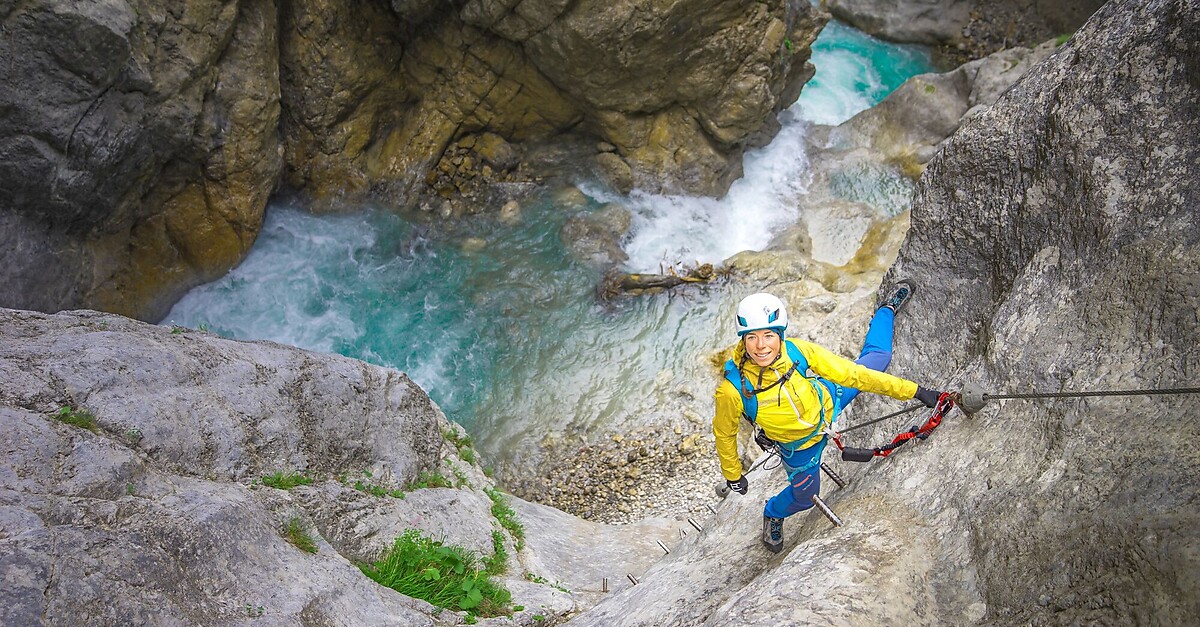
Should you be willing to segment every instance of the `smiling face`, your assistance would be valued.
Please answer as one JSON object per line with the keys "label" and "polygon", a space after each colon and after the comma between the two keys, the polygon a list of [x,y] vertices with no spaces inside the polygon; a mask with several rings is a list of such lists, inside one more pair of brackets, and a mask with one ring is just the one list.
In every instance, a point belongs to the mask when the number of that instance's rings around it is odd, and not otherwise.
{"label": "smiling face", "polygon": [[745,344],[746,353],[755,364],[760,367],[766,367],[773,363],[780,356],[781,338],[776,332],[768,329],[747,332],[743,337]]}

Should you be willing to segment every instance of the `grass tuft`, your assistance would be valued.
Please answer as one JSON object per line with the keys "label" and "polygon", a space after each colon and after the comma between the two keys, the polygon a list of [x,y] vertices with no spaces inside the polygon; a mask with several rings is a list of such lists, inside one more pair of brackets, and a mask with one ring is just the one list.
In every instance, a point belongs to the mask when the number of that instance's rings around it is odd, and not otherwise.
{"label": "grass tuft", "polygon": [[99,427],[94,415],[84,409],[75,409],[69,406],[63,406],[52,416],[56,419],[67,424],[94,432],[98,431]]}
{"label": "grass tuft", "polygon": [[313,483],[312,479],[299,473],[289,473],[277,472],[270,475],[263,476],[261,480],[262,484],[277,489],[287,490],[302,485],[309,485]]}
{"label": "grass tuft", "polygon": [[511,615],[511,593],[491,579],[486,571],[479,569],[477,555],[461,547],[450,545],[424,537],[416,530],[410,529],[397,539],[392,548],[373,564],[359,566],[363,573],[374,581],[408,596],[421,599],[441,608],[467,611],[470,619],[479,616]]}
{"label": "grass tuft", "polygon": [[285,530],[285,538],[292,544],[303,551],[314,554],[318,552],[318,547],[313,537],[308,532],[300,518],[294,517],[288,520]]}

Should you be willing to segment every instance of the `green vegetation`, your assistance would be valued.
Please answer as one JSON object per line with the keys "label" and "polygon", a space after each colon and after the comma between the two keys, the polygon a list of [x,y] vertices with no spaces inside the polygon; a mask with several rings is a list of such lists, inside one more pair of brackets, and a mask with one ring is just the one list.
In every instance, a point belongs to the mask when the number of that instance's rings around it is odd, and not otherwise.
{"label": "green vegetation", "polygon": [[363,573],[374,581],[408,596],[422,599],[436,606],[456,610],[465,610],[472,621],[477,616],[497,616],[510,614],[511,593],[490,579],[487,572],[479,569],[476,555],[460,546],[449,545],[424,537],[416,530],[410,529],[397,539],[392,548],[372,565],[359,565]]}
{"label": "green vegetation", "polygon": [[460,488],[464,486],[470,488],[471,486],[468,478],[462,470],[455,466],[452,469],[456,479],[455,487]]}
{"label": "green vegetation", "polygon": [[285,530],[285,538],[292,544],[303,551],[314,554],[318,552],[318,548],[314,539],[308,532],[302,522],[298,517],[294,517],[288,520]]}
{"label": "green vegetation", "polygon": [[299,473],[289,473],[277,472],[270,475],[263,476],[261,480],[262,484],[277,489],[288,490],[300,485],[309,485],[313,483],[312,479]]}
{"label": "green vegetation", "polygon": [[515,512],[509,505],[507,497],[493,488],[488,488],[486,492],[493,502],[491,513],[496,518],[500,525],[510,533],[516,542],[516,548],[518,552],[524,548],[524,526],[517,518]]}
{"label": "green vegetation", "polygon": [[929,94],[932,94],[936,92],[936,86],[935,86],[931,84],[926,84],[924,87],[924,91]]}
{"label": "green vegetation", "polygon": [[[406,498],[406,494],[404,490],[396,488],[388,488],[381,483],[369,481],[357,480],[353,483],[354,489],[379,497],[388,496],[402,500]],[[336,476],[336,480],[344,485],[350,485],[348,477],[344,474],[340,474]],[[369,479],[373,478],[373,474],[368,470],[363,470],[362,474]]]}
{"label": "green vegetation", "polygon": [[58,412],[53,415],[54,418],[67,424],[94,432],[98,431],[99,428],[94,415],[83,409],[75,409],[69,406],[65,406],[60,408]]}
{"label": "green vegetation", "polygon": [[1061,46],[1071,39],[1075,32],[1071,32],[1069,33],[1065,33],[1060,35],[1055,39],[1055,43],[1056,47]]}
{"label": "green vegetation", "polygon": [[427,472],[423,471],[416,479],[405,486],[407,490],[412,490],[436,487],[437,488],[449,488],[453,486],[450,482],[438,472]]}
{"label": "green vegetation", "polygon": [[794,52],[794,45],[790,38],[785,38],[784,43],[783,41],[785,47],[788,52]]}
{"label": "green vegetation", "polygon": [[563,586],[560,581],[552,584],[546,579],[531,572],[526,572],[525,577],[526,580],[531,582],[543,585],[548,585],[558,590],[569,594],[570,590]]}
{"label": "green vegetation", "polygon": [[143,439],[143,434],[140,429],[136,427],[133,427],[128,429],[125,433],[126,438],[131,442],[135,444],[139,442]]}
{"label": "green vegetation", "polygon": [[470,464],[475,463],[476,457],[471,437],[467,435],[460,436],[456,430],[453,429],[443,432],[445,439],[454,445],[458,451],[460,458]]}
{"label": "green vegetation", "polygon": [[504,545],[505,536],[500,530],[493,530],[492,535],[494,553],[489,557],[484,559],[485,572],[490,575],[496,575],[503,574],[507,569],[507,562],[508,554]]}
{"label": "green vegetation", "polygon": [[260,605],[255,605],[247,603],[244,608],[246,612],[248,617],[255,618],[262,617],[264,612],[264,607]]}

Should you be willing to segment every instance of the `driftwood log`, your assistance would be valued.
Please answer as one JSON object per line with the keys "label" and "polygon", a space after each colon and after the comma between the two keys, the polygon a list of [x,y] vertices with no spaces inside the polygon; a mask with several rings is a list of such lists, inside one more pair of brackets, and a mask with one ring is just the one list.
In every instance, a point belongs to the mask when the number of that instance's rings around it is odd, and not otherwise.
{"label": "driftwood log", "polygon": [[684,284],[707,282],[716,277],[716,272],[712,264],[705,263],[689,269],[684,269],[681,273],[672,268],[665,274],[625,273],[611,273],[604,282],[602,291],[606,297],[614,297],[623,293],[633,295],[649,292],[657,292]]}

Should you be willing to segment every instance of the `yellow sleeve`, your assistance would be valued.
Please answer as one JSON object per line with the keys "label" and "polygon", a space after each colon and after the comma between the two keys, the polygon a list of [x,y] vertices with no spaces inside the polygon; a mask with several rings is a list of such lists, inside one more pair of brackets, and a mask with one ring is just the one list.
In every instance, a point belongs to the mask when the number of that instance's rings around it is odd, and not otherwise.
{"label": "yellow sleeve", "polygon": [[715,411],[713,419],[713,431],[715,439],[715,447],[719,458],[723,476],[728,480],[738,480],[742,475],[742,467],[737,450],[737,438],[743,407],[741,397],[733,385],[727,380],[722,380],[715,393]]}
{"label": "yellow sleeve", "polygon": [[795,342],[806,357],[812,370],[819,375],[841,385],[902,400],[910,400],[916,395],[917,383],[896,376],[864,367],[850,360],[835,354],[820,346],[809,342]]}

